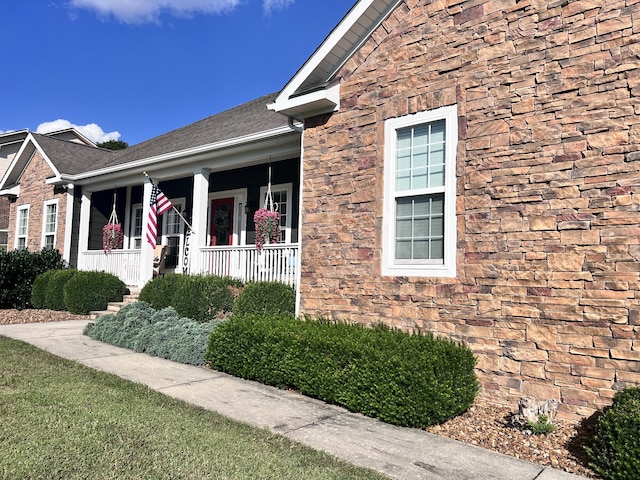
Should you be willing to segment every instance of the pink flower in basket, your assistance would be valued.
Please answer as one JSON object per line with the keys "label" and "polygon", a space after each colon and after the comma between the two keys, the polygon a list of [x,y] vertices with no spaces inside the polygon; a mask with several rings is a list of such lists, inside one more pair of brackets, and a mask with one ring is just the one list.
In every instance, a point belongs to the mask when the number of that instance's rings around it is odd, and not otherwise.
{"label": "pink flower in basket", "polygon": [[273,244],[278,243],[280,236],[280,214],[276,211],[272,211],[262,208],[256,211],[254,215],[254,220],[256,228],[256,238],[255,242],[257,250],[262,250],[264,244],[269,243]]}
{"label": "pink flower in basket", "polygon": [[121,249],[123,245],[124,235],[122,228],[120,224],[109,223],[103,227],[103,249],[105,253],[110,253],[112,249]]}

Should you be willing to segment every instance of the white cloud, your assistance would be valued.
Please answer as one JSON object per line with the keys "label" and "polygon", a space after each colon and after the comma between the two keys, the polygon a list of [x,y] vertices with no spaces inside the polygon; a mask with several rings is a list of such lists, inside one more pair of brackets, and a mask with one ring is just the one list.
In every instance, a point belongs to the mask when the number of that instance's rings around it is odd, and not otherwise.
{"label": "white cloud", "polygon": [[121,134],[117,131],[105,133],[100,126],[94,123],[81,126],[73,124],[67,120],[62,119],[58,119],[54,121],[41,123],[36,129],[36,133],[44,134],[66,129],[73,128],[75,129],[95,143],[102,143],[111,140],[117,140],[120,138]]}
{"label": "white cloud", "polygon": [[[188,17],[194,14],[217,14],[229,11],[235,8],[243,0],[70,0],[69,5],[75,8],[95,10],[102,16],[107,17],[112,16],[125,23],[135,24],[142,23],[159,23],[161,14],[167,13],[179,17]],[[269,3],[274,0],[264,0]]]}
{"label": "white cloud", "polygon": [[263,8],[266,13],[270,13],[274,10],[283,9],[290,5],[294,3],[295,0],[263,0]]}

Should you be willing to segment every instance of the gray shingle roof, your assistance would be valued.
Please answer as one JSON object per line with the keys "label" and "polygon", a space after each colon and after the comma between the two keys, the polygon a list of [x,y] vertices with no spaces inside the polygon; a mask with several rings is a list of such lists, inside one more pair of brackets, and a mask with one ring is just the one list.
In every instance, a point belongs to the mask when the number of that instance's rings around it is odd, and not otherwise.
{"label": "gray shingle roof", "polygon": [[273,93],[259,98],[241,105],[206,118],[117,152],[103,167],[113,166],[205,145],[213,144],[279,128],[288,125],[287,117],[267,109],[266,105],[274,100],[277,94]]}
{"label": "gray shingle roof", "polygon": [[275,93],[254,100],[143,142],[120,151],[113,151],[95,148],[39,134],[33,134],[41,147],[61,174],[73,175],[86,173],[135,161],[192,148],[226,141],[280,128],[288,124],[288,118],[267,109],[266,105],[275,99]]}
{"label": "gray shingle roof", "polygon": [[109,150],[97,148],[74,142],[59,139],[41,134],[31,133],[47,156],[61,174],[73,175],[96,169],[106,165],[111,161],[114,156],[115,152]]}

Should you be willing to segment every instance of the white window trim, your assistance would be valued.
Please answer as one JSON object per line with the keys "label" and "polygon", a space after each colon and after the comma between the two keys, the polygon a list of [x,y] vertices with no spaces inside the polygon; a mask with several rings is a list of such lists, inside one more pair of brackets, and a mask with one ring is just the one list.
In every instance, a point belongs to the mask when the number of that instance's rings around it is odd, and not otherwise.
{"label": "white window trim", "polygon": [[[142,246],[144,239],[144,209],[142,203],[137,203],[132,205],[131,206],[131,215],[129,229],[129,236],[128,241],[129,249],[134,250],[140,250]],[[142,221],[141,235],[136,237],[135,232],[135,215],[136,209],[141,209]],[[135,241],[140,239],[140,247],[135,247]]]}
{"label": "white window trim", "polygon": [[[285,191],[287,195],[286,210],[288,212],[285,221],[285,244],[290,244],[292,235],[292,203],[293,183],[286,183],[282,184],[271,185],[271,192],[281,191]],[[267,192],[268,186],[263,186],[260,190],[260,203],[259,208],[264,207],[264,201]]]}
{"label": "white window trim", "polygon": [[[167,231],[168,223],[166,217],[168,213],[173,211],[173,207],[171,209],[163,214],[162,228],[161,245],[168,245],[168,237],[179,237],[178,260],[176,268],[171,270],[167,269],[167,272],[171,271],[179,274],[182,270],[182,263],[184,244],[185,225],[183,220],[179,218],[180,232],[176,234],[168,234]],[[172,205],[180,211],[186,206],[186,197],[182,197],[178,198],[170,198]]]}
{"label": "white window trim", "polygon": [[[30,204],[20,205],[22,206],[17,207],[16,214],[16,222],[15,237],[14,248],[17,249],[19,248],[19,240],[24,237],[25,241],[25,249],[28,249],[28,238],[29,226],[30,208]],[[26,211],[26,231],[25,235],[20,235],[20,223],[21,211]]]}
{"label": "white window trim", "polygon": [[[57,238],[58,222],[58,200],[57,199],[53,200],[45,201],[43,205],[42,221],[41,240],[41,248],[44,248],[46,244],[46,237],[49,235],[53,235],[53,249],[56,249]],[[46,233],[47,215],[47,207],[51,205],[56,205],[56,212],[54,229],[53,233]]]}
{"label": "white window trim", "polygon": [[[382,234],[382,275],[389,276],[456,277],[456,154],[458,135],[457,105],[451,105],[433,110],[385,120],[384,179],[384,204]],[[445,148],[445,179],[444,192],[445,196],[444,221],[444,264],[432,265],[421,263],[410,264],[397,262],[395,258],[395,209],[396,205],[395,184],[396,158],[397,130],[404,128],[437,121],[444,119],[446,123]]]}

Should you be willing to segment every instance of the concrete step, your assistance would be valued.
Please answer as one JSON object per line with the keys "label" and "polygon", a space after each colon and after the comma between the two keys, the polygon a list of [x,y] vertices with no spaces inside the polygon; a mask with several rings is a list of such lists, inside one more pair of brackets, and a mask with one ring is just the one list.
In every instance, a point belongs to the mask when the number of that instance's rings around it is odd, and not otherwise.
{"label": "concrete step", "polygon": [[100,316],[108,314],[115,314],[122,308],[127,305],[131,303],[137,302],[139,298],[139,291],[131,291],[130,293],[124,296],[122,302],[111,302],[107,305],[107,309],[102,311],[94,311],[90,312],[90,319],[95,320],[99,318]]}

